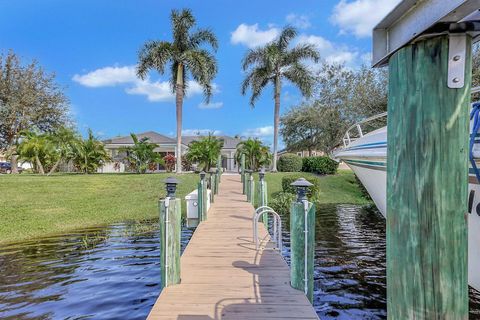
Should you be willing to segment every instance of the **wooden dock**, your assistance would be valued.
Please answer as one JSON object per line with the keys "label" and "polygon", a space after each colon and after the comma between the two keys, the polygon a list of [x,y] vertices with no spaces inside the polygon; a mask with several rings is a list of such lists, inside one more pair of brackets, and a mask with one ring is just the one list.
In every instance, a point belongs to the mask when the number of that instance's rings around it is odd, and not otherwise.
{"label": "wooden dock", "polygon": [[[208,220],[200,224],[192,237],[181,258],[181,284],[168,287],[163,290],[149,314],[148,319],[190,319],[194,320],[225,319],[318,319],[314,309],[304,294],[290,286],[290,275],[288,266],[278,252],[268,249],[256,251],[253,241],[252,219],[254,207],[246,201],[246,196],[242,195],[242,186],[239,175],[222,175],[219,194],[215,197],[215,201],[208,213]],[[269,239],[266,231],[262,224],[258,233],[265,239]]]}

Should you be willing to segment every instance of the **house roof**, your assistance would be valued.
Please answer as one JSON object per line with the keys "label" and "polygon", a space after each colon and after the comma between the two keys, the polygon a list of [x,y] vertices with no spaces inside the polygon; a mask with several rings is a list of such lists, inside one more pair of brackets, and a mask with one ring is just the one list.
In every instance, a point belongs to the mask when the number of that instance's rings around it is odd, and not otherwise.
{"label": "house roof", "polygon": [[[223,148],[226,149],[236,149],[237,145],[243,140],[240,139],[228,136],[214,136],[218,139],[223,140],[224,143]],[[191,142],[199,140],[207,136],[195,135],[197,136],[182,136],[182,143],[188,146]]]}
{"label": "house roof", "polygon": [[[157,144],[175,144],[176,140],[167,136],[158,133],[153,131],[150,131],[142,133],[136,134],[139,140],[145,137],[149,138],[149,142]],[[118,137],[102,141],[106,144],[133,144],[133,140],[131,136],[129,134],[128,136]]]}

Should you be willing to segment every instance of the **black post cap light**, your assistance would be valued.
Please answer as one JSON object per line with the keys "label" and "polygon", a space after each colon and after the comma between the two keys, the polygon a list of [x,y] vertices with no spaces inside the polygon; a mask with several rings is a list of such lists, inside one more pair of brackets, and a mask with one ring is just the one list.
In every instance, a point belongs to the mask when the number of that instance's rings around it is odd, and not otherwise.
{"label": "black post cap light", "polygon": [[216,173],[216,168],[212,168],[209,170],[209,174],[212,175]]}
{"label": "black post cap light", "polygon": [[308,191],[309,187],[313,186],[313,184],[303,178],[299,178],[294,182],[290,184],[292,186],[296,188],[297,194],[297,202],[301,202],[304,200],[308,200],[306,195]]}
{"label": "black post cap light", "polygon": [[203,180],[205,179],[206,173],[202,170],[200,173],[200,179]]}
{"label": "black post cap light", "polygon": [[259,173],[259,180],[262,181],[264,180],[265,174],[265,170],[262,166],[262,168]]}
{"label": "black post cap light", "polygon": [[177,185],[180,182],[174,177],[169,177],[164,181],[166,185],[167,197],[171,198],[175,198],[175,196]]}

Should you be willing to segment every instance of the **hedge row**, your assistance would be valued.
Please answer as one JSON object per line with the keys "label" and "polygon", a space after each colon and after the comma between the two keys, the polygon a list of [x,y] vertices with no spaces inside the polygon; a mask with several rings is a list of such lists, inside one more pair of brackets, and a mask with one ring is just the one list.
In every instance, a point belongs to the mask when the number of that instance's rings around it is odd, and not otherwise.
{"label": "hedge row", "polygon": [[313,157],[307,157],[302,159],[301,157],[295,154],[288,153],[279,157],[277,168],[280,172],[309,172],[319,174],[335,174],[338,167],[338,163],[330,158],[325,156]]}

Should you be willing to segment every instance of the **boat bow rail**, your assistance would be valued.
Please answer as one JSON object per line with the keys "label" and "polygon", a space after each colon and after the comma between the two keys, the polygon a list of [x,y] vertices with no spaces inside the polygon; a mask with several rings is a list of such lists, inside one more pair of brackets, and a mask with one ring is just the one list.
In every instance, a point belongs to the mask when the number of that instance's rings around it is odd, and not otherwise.
{"label": "boat bow rail", "polygon": [[375,120],[381,119],[385,119],[385,120],[380,127],[386,125],[387,112],[385,112],[368,118],[356,123],[348,128],[343,138],[343,142],[344,148],[347,148],[350,144],[358,139],[363,137],[363,136],[370,131],[365,130],[365,127],[372,124]]}

